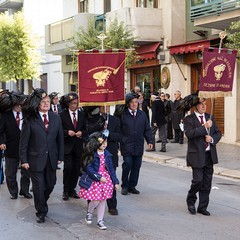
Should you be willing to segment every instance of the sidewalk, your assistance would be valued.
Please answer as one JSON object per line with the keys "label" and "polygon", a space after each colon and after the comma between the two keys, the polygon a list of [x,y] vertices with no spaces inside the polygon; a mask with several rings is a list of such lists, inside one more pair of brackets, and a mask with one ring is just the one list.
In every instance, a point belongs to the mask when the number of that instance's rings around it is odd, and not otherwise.
{"label": "sidewalk", "polygon": [[[221,142],[217,144],[217,148],[219,163],[214,165],[214,174],[228,177],[240,179],[240,146],[236,145],[228,144]],[[172,165],[185,168],[189,168],[186,165],[187,139],[184,139],[184,144],[172,143],[168,140],[169,142],[167,145],[167,152],[165,153],[159,152],[161,147],[161,143],[156,143],[156,152],[144,152],[143,159],[149,161],[153,161],[157,162],[161,164],[165,164]],[[147,146],[144,147],[147,149]]]}

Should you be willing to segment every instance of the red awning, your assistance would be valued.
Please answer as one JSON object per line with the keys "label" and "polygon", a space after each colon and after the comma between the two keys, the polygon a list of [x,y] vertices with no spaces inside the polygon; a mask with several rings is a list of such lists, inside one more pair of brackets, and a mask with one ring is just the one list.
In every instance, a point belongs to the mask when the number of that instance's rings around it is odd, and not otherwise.
{"label": "red awning", "polygon": [[176,54],[182,54],[196,52],[200,51],[204,48],[202,47],[210,47],[210,40],[208,39],[206,40],[201,40],[193,42],[189,42],[182,44],[170,46],[168,48],[170,49],[170,53],[171,55]]}
{"label": "red awning", "polygon": [[141,60],[152,59],[156,58],[156,51],[158,48],[160,44],[160,42],[156,42],[158,43],[154,43],[143,45],[141,46],[136,48],[136,52],[138,53],[140,61]]}

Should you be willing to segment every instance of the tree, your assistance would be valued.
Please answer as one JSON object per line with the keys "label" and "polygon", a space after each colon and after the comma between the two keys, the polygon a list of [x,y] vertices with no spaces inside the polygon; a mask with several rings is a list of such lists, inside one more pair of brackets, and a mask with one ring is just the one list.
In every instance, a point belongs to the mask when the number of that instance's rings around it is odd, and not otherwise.
{"label": "tree", "polygon": [[229,28],[228,34],[227,37],[227,42],[226,46],[230,48],[238,50],[238,54],[240,54],[240,21],[235,21],[237,22],[232,22]]}
{"label": "tree", "polygon": [[[137,58],[137,52],[133,48],[137,46],[134,43],[135,38],[133,36],[131,32],[124,24],[124,22],[119,22],[115,16],[115,20],[111,21],[107,28],[105,33],[107,37],[104,41],[104,48],[113,49],[133,49],[132,51],[127,52],[126,59],[126,67],[129,67]],[[103,25],[99,24],[95,27],[95,23],[94,19],[88,19],[88,26],[85,31],[82,26],[74,35],[73,41],[76,49],[81,50],[86,50],[101,49],[101,40],[97,37],[102,33]]]}
{"label": "tree", "polygon": [[36,50],[36,42],[33,37],[31,33],[30,28],[26,23],[24,18],[23,13],[19,12],[10,17],[6,14],[0,14],[0,81],[9,81],[13,80],[17,81],[21,79],[28,79],[39,78],[40,74],[40,54]]}

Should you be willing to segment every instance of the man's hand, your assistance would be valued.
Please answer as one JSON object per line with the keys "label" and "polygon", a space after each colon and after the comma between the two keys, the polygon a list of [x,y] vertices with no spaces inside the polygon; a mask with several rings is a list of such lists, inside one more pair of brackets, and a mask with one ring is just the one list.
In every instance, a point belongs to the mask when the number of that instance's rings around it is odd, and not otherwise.
{"label": "man's hand", "polygon": [[20,166],[24,168],[27,170],[30,168],[28,163],[25,163]]}
{"label": "man's hand", "polygon": [[212,120],[208,119],[210,120],[206,121],[207,122],[203,125],[207,128],[211,128],[212,126]]}
{"label": "man's hand", "polygon": [[152,150],[153,146],[153,144],[148,144],[148,150]]}
{"label": "man's hand", "polygon": [[0,146],[0,150],[6,150],[6,144],[1,144]]}
{"label": "man's hand", "polygon": [[68,135],[72,137],[75,136],[76,133],[73,131],[72,130],[68,130]]}
{"label": "man's hand", "polygon": [[79,138],[83,137],[82,136],[82,132],[80,131],[79,131],[75,133],[75,136]]}
{"label": "man's hand", "polygon": [[212,141],[213,141],[211,136],[210,135],[206,135],[205,137],[205,141],[208,143],[212,143]]}

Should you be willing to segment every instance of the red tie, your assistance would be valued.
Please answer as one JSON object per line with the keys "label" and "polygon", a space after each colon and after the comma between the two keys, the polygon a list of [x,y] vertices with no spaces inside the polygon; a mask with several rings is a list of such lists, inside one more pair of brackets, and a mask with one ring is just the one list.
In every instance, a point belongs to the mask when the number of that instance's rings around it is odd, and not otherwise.
{"label": "red tie", "polygon": [[19,128],[20,125],[20,112],[16,112],[16,121],[18,125]]}
{"label": "red tie", "polygon": [[56,105],[54,105],[54,113],[57,113]]}
{"label": "red tie", "polygon": [[44,120],[43,120],[46,131],[48,130],[48,126],[49,122],[47,119],[47,115],[45,114],[43,114]]}
{"label": "red tie", "polygon": [[[204,125],[203,116],[199,116],[200,120],[200,122],[203,126]],[[208,147],[208,143],[206,141],[205,146],[206,149]]]}
{"label": "red tie", "polygon": [[134,119],[136,115],[135,116],[135,111],[132,111],[132,115]]}
{"label": "red tie", "polygon": [[73,114],[73,123],[75,130],[77,126],[76,113],[75,112],[71,113]]}

